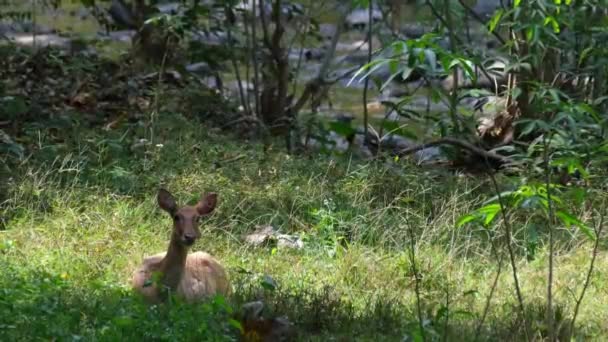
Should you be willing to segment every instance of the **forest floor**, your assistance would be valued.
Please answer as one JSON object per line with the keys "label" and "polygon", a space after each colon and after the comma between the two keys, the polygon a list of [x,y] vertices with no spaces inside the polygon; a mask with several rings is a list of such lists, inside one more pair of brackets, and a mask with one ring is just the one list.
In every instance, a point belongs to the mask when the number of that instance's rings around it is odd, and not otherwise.
{"label": "forest floor", "polygon": [[[235,336],[230,310],[258,298],[266,304],[268,316],[286,316],[294,324],[297,340],[379,340],[385,341],[420,340],[418,297],[426,340],[522,340],[523,334],[512,274],[505,249],[500,221],[489,229],[469,224],[458,228],[457,221],[495,195],[490,179],[417,166],[405,159],[366,161],[343,155],[312,154],[299,156],[286,154],[281,143],[267,145],[238,138],[176,111],[160,112],[148,126],[148,117],[107,125],[93,125],[82,117],[90,98],[83,96],[76,112],[53,106],[56,112],[47,119],[23,123],[16,141],[28,147],[23,159],[4,159],[0,189],[0,292],[0,340],[223,340]],[[235,292],[226,302],[218,298],[204,305],[173,304],[148,307],[130,290],[130,276],[145,256],[167,250],[171,221],[156,205],[156,192],[161,184],[171,190],[181,203],[192,203],[206,190],[219,193],[219,207],[202,225],[203,236],[191,249],[212,253],[228,268]],[[532,339],[546,338],[544,299],[546,294],[547,260],[545,233],[526,217],[513,213],[515,260]],[[568,334],[573,310],[587,274],[593,245],[577,230],[558,227],[555,282],[556,317],[562,337]],[[575,337],[586,340],[608,339],[608,253],[602,243],[593,276],[577,320]],[[304,242],[301,250],[268,246],[252,247],[242,237],[267,224]],[[573,210],[588,223],[598,216],[583,205]],[[501,175],[498,180],[504,190],[514,185],[511,179]],[[487,304],[496,277],[495,291]]]}

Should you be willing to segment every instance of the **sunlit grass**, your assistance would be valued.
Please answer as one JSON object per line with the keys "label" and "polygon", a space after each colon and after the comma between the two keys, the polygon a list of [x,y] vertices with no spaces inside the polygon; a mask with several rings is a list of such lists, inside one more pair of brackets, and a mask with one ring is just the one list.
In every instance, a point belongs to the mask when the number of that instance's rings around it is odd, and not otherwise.
{"label": "sunlit grass", "polygon": [[[155,206],[155,191],[163,181],[182,203],[194,201],[202,191],[218,191],[221,203],[212,217],[203,224],[203,237],[192,249],[212,252],[227,266],[235,286],[234,304],[263,297],[273,312],[289,316],[296,324],[301,339],[322,339],[330,336],[399,339],[416,327],[414,280],[408,251],[410,230],[414,231],[424,313],[435,324],[428,331],[443,331],[443,320],[438,316],[447,306],[452,314],[447,334],[454,340],[473,335],[498,266],[483,230],[454,227],[459,217],[473,209],[487,196],[487,180],[453,176],[439,171],[416,168],[401,160],[397,173],[378,164],[358,162],[342,157],[319,156],[312,160],[285,155],[277,145],[265,156],[260,145],[242,145],[174,115],[158,123],[158,138],[163,147],[154,147],[146,153],[130,152],[126,141],[122,151],[114,151],[111,163],[101,168],[94,157],[103,152],[104,144],[96,144],[101,132],[81,131],[79,150],[60,155],[52,168],[36,155],[21,166],[9,185],[8,201],[4,204],[3,215],[9,216],[7,230],[0,232],[0,262],[21,273],[2,273],[0,282],[15,287],[23,279],[39,279],[38,271],[48,272],[51,285],[31,285],[25,291],[45,300],[60,285],[65,296],[75,296],[81,312],[88,312],[82,301],[106,305],[108,318],[116,300],[127,300],[122,313],[132,312],[135,325],[141,317],[136,298],[129,295],[130,274],[145,256],[162,251],[167,247],[170,225],[169,218]],[[598,260],[596,274],[579,317],[579,336],[599,338],[608,336],[604,322],[608,320],[606,279],[608,274],[607,254],[602,251]],[[505,262],[481,339],[492,340],[506,338],[510,333],[521,334],[515,319],[517,310],[510,270]],[[572,294],[580,291],[590,254],[589,244],[582,241],[575,251],[564,250],[557,255],[556,303],[570,316],[574,302]],[[523,255],[517,257],[523,292],[530,309],[544,299],[546,271],[545,247],[541,245],[535,260],[527,262]],[[306,248],[299,250],[248,247],[242,240],[243,235],[264,224],[272,224],[283,232],[302,236]],[[27,309],[27,318],[50,322],[38,329],[35,336],[48,338],[59,335],[53,326],[64,324],[55,315],[64,306],[56,305],[45,309]],[[73,335],[101,336],[102,326],[71,314],[63,329]],[[20,335],[11,335],[27,324],[4,315],[0,324],[16,327],[2,332],[8,336],[33,337],[23,329]],[[259,286],[263,275],[270,275],[279,285],[274,293]],[[11,292],[17,309],[26,311],[22,292]],[[123,133],[119,131],[105,133],[108,140]],[[221,164],[235,155],[243,155],[239,160]],[[7,310],[9,304],[0,300],[0,310]],[[178,131],[180,139],[170,138]],[[98,298],[104,294],[116,299]]]}

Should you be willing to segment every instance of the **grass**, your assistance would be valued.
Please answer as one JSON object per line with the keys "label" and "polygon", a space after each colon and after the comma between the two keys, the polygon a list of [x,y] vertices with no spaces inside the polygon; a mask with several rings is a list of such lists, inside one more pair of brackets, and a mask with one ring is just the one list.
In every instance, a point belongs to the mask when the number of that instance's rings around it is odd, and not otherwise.
{"label": "grass", "polygon": [[[176,114],[165,114],[157,124],[155,145],[133,149],[132,142],[143,136],[136,124],[109,131],[76,127],[75,134],[58,142],[44,131],[33,132],[39,148],[26,160],[6,166],[2,213],[6,230],[0,230],[0,292],[0,340],[78,339],[107,341],[120,339],[185,340],[224,340],[236,334],[228,319],[231,308],[253,299],[264,299],[271,314],[286,315],[296,326],[298,340],[398,340],[418,334],[413,274],[408,249],[410,230],[416,235],[416,263],[421,279],[421,297],[427,337],[472,341],[497,269],[497,262],[489,247],[487,230],[471,227],[455,228],[456,221],[491,195],[488,180],[415,167],[402,160],[389,167],[384,163],[357,161],[345,156],[318,155],[311,158],[286,155],[278,144],[265,153],[257,142],[241,143]],[[163,183],[183,202],[193,202],[203,191],[216,190],[221,198],[217,211],[203,225],[204,236],[192,249],[212,252],[227,266],[236,292],[225,304],[221,299],[202,305],[145,306],[129,289],[130,275],[144,257],[167,248],[170,220],[155,206],[155,191]],[[573,293],[579,293],[590,257],[590,244],[575,232],[563,230],[559,233],[564,245],[557,254],[556,302],[567,323],[574,305]],[[597,270],[578,319],[577,339],[602,340],[608,337],[608,286],[608,254],[601,250]],[[505,263],[485,325],[478,337],[482,340],[520,340],[523,335],[517,313],[511,274]],[[538,340],[543,331],[546,262],[542,237],[535,260],[528,261],[520,247],[517,262],[530,319]],[[241,236],[269,223],[283,232],[300,235],[306,243],[302,251],[269,247],[253,248],[244,243]],[[266,276],[270,276],[278,286],[268,290]]]}

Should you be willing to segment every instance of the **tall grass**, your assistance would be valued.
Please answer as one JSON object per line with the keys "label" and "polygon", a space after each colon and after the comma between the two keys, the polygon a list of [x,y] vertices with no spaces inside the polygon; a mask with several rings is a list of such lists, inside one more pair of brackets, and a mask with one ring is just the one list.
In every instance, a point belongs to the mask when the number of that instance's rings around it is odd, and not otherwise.
{"label": "tall grass", "polygon": [[[510,273],[503,270],[497,277],[498,255],[491,246],[501,246],[501,230],[471,227],[455,228],[457,220],[492,195],[491,180],[418,167],[407,162],[357,161],[347,156],[316,156],[308,158],[287,155],[277,148],[266,152],[256,143],[243,144],[173,114],[159,117],[154,146],[134,146],[139,132],[136,126],[106,132],[82,128],[78,133],[57,143],[43,131],[35,132],[40,147],[29,159],[10,165],[13,173],[5,178],[6,191],[1,213],[6,222],[6,230],[0,231],[0,290],[0,340],[71,339],[99,340],[134,339],[168,340],[233,339],[237,331],[229,324],[230,310],[249,300],[264,299],[270,314],[287,315],[295,324],[299,340],[327,340],[328,336],[362,340],[398,340],[415,335],[419,326],[413,269],[417,271],[425,337],[429,340],[517,340],[524,337]],[[164,250],[168,243],[170,221],[156,206],[155,193],[161,183],[173,191],[177,198],[195,201],[202,191],[218,191],[220,203],[215,214],[203,223],[203,238],[193,248],[214,254],[228,267],[236,292],[225,305],[220,298],[204,305],[175,304],[168,307],[146,307],[129,289],[130,274],[145,256]],[[593,246],[571,231],[556,231],[554,302],[558,333],[565,335],[582,282]],[[544,339],[545,252],[531,257],[521,238],[528,234],[526,217],[513,217],[514,250],[533,338]],[[605,250],[600,248],[595,272],[580,310],[575,336],[586,340],[608,338],[608,288],[604,286],[608,273]],[[298,235],[306,242],[301,251],[270,247],[253,248],[242,242],[243,235],[269,223],[282,232]],[[544,235],[539,237],[538,252],[545,249]],[[268,276],[276,283],[276,288],[267,287]],[[590,209],[580,217],[595,216]],[[485,311],[484,324],[475,332]],[[492,298],[487,299],[497,278]],[[409,257],[413,245],[416,258]]]}

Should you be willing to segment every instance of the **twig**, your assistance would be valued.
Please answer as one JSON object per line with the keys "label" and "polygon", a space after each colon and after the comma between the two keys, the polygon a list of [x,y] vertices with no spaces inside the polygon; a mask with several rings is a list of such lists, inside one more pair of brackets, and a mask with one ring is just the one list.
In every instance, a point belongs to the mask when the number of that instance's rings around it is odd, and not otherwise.
{"label": "twig", "polygon": [[[260,84],[259,75],[260,77],[259,67],[256,54],[257,50],[257,33],[255,21],[256,17],[256,0],[252,0],[252,4],[251,35],[252,33],[251,42],[252,45],[251,50],[252,60],[254,71],[254,97],[256,116],[260,116],[261,114],[259,96],[259,88]],[[263,21],[263,25],[265,28],[265,21]]]}
{"label": "twig", "polygon": [[594,244],[592,253],[592,257],[583,287],[579,297],[576,301],[573,317],[571,323],[570,331],[574,333],[575,323],[576,319],[577,319],[581,304],[583,300],[587,290],[591,282],[591,278],[594,271],[595,264],[597,257],[599,248],[600,238],[604,225],[605,211],[606,205],[605,200],[601,207],[603,209],[600,216],[599,226],[594,227],[596,238]]}
{"label": "twig", "polygon": [[499,278],[502,272],[503,262],[504,259],[502,255],[499,255],[498,250],[492,236],[490,236],[492,250],[496,258],[498,258],[498,268],[489,294],[486,299],[486,303],[480,320],[476,329],[475,338],[477,341],[481,335],[481,330],[489,312],[492,298],[493,298],[495,291],[497,287]]}
{"label": "twig", "polygon": [[[453,73],[453,89],[449,99],[450,99],[449,112],[452,122],[457,133],[461,133],[460,124],[457,115],[457,106],[459,101],[458,97],[459,79],[459,72],[458,68],[454,68]],[[450,4],[450,0],[444,0],[445,20],[444,24],[448,30],[450,41],[450,45],[452,52],[456,52],[460,44],[460,39],[457,43],[456,35],[454,33],[454,27],[451,12]]]}
{"label": "twig", "polygon": [[[237,81],[237,85],[239,93],[239,97],[242,105],[247,115],[251,115],[251,110],[249,102],[247,98],[243,89],[243,84],[238,65],[237,59],[235,54],[232,54],[230,60],[234,70]],[[234,44],[232,41],[232,28],[231,30],[232,23],[229,22],[230,15],[229,14],[229,8],[225,6],[224,10],[226,18],[226,23],[228,43],[233,49],[235,49]]]}
{"label": "twig", "polygon": [[555,341],[555,331],[553,309],[553,296],[552,292],[554,264],[554,234],[553,230],[554,218],[554,213],[551,196],[551,185],[550,181],[551,173],[551,169],[549,166],[549,156],[548,151],[549,145],[546,134],[543,137],[544,152],[543,150],[544,169],[547,197],[549,216],[549,223],[548,227],[549,231],[549,256],[547,294],[547,312],[546,314],[547,324],[549,331],[549,338],[551,342]]}
{"label": "twig", "polygon": [[412,272],[415,278],[415,290],[417,310],[418,320],[422,341],[426,341],[422,310],[421,301],[422,303],[421,294],[420,283],[420,279],[418,271],[416,265],[416,254],[415,250],[416,246],[415,237],[412,226],[409,221],[406,215],[405,220],[408,227],[408,231],[410,236],[410,262],[412,266]]}
{"label": "twig", "polygon": [[32,16],[33,32],[32,39],[33,49],[35,50],[37,46],[37,14],[36,12],[37,8],[36,3],[37,5],[37,0],[35,0],[31,2],[32,8]]}
{"label": "twig", "polygon": [[505,236],[507,248],[509,255],[512,270],[516,293],[522,317],[524,328],[524,332],[526,341],[530,341],[524,303],[519,280],[517,271],[517,267],[515,259],[515,253],[514,253],[511,241],[512,235],[512,228],[506,214],[506,209],[503,198],[494,175],[492,172],[487,172],[493,184],[497,196],[501,211],[501,215],[503,219],[503,223],[505,230]]}
{"label": "twig", "polygon": [[[342,27],[347,15],[346,10],[341,10],[340,12],[341,16],[338,22],[337,29],[332,38],[331,45],[324,57],[324,59],[318,72],[316,77],[309,81],[307,83],[303,92],[290,110],[293,118],[297,118],[298,114],[314,92],[320,87],[324,85],[330,85],[338,81],[340,77],[333,81],[328,81],[325,79],[328,73],[340,36],[342,32],[341,27]],[[353,72],[359,67],[353,68]],[[343,75],[341,76],[345,77],[347,76]]]}
{"label": "twig", "polygon": [[168,36],[166,40],[165,48],[162,60],[160,67],[160,72],[159,72],[157,88],[155,93],[154,102],[154,109],[150,116],[150,142],[153,146],[154,142],[154,126],[155,116],[159,114],[160,108],[160,96],[162,92],[162,81],[165,70],[167,59],[169,52],[169,45],[171,41],[171,36]]}
{"label": "twig", "polygon": [[[363,97],[363,108],[364,140],[364,144],[368,142],[368,117],[369,115],[367,106],[368,94],[369,81],[369,77],[366,77],[364,82]],[[373,1],[369,0],[368,7],[368,26],[367,35],[368,45],[367,64],[371,63],[372,53],[372,25],[373,5]]]}

